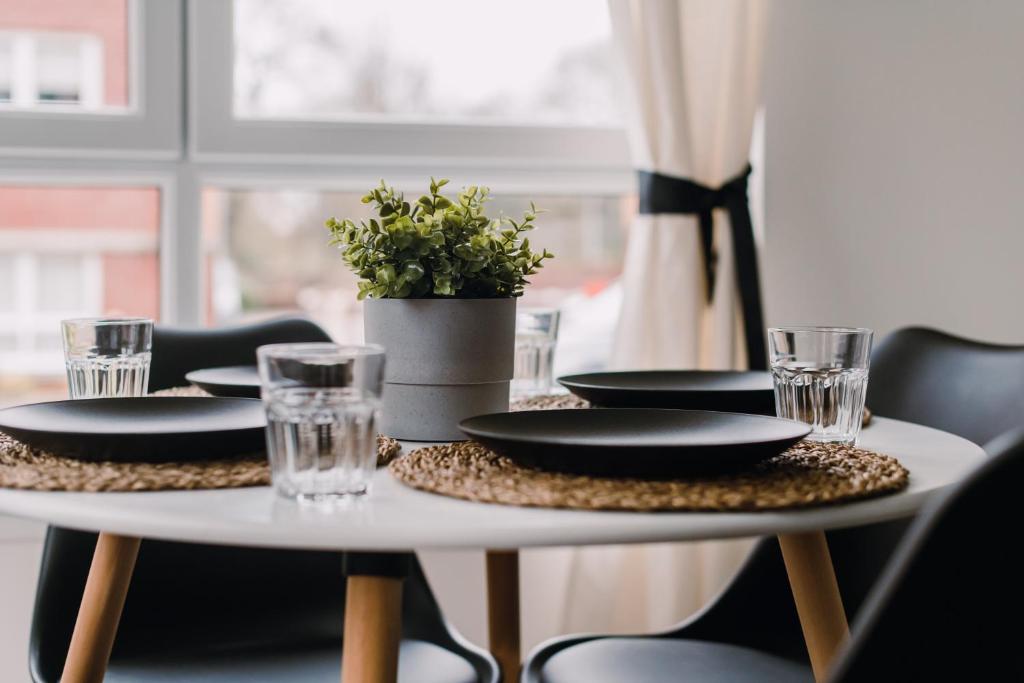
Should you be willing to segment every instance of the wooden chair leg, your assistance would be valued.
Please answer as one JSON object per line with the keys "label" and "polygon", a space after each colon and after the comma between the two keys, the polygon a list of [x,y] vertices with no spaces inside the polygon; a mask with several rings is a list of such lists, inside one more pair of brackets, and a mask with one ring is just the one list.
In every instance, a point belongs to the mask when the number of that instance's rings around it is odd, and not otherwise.
{"label": "wooden chair leg", "polygon": [[401,634],[402,579],[381,576],[350,575],[347,580],[347,586],[343,643],[342,674],[341,679],[343,683],[395,683],[397,679],[399,649]]}
{"label": "wooden chair leg", "polygon": [[488,603],[488,629],[490,650],[499,663],[505,683],[515,683],[518,679],[521,660],[519,578],[518,551],[488,551],[486,555],[486,564]]}
{"label": "wooden chair leg", "polygon": [[816,681],[825,681],[831,664],[840,648],[849,636],[849,630],[824,531],[779,535],[779,541]]}
{"label": "wooden chair leg", "polygon": [[98,538],[79,612],[74,629],[61,680],[65,683],[101,683],[104,677],[139,549],[140,539],[101,533]]}

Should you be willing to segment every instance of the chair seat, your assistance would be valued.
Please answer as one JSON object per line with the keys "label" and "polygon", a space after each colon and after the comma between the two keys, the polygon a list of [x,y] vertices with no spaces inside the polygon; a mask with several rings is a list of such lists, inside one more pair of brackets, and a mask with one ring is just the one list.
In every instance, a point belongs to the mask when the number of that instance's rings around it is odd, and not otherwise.
{"label": "chair seat", "polygon": [[542,667],[539,678],[542,683],[667,683],[739,683],[745,681],[761,683],[812,683],[813,676],[809,666],[755,650],[727,644],[666,638],[635,638],[611,637],[588,641],[565,649],[552,656]]}
{"label": "chair seat", "polygon": [[[203,654],[180,653],[137,659],[111,660],[105,683],[167,683],[185,681],[192,683],[308,683],[337,683],[340,679],[341,657],[337,646],[325,645],[286,650],[234,650]],[[398,682],[403,683],[477,683],[478,679],[473,667],[463,658],[437,645],[417,640],[403,640],[400,649]]]}

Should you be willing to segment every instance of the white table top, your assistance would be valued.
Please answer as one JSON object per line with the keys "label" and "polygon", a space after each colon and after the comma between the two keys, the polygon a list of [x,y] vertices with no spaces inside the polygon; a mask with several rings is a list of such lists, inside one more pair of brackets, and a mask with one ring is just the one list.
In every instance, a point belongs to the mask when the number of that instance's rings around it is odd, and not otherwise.
{"label": "white table top", "polygon": [[372,495],[330,512],[302,507],[278,497],[268,487],[222,490],[116,493],[39,492],[0,489],[0,513],[31,518],[66,527],[150,538],[235,545],[319,549],[386,550],[522,547],[680,541],[762,535],[852,526],[905,516],[916,511],[931,494],[959,480],[986,456],[980,447],[957,436],[913,424],[878,418],[862,433],[861,446],[896,456],[911,472],[909,489],[893,495],[849,504],[780,512],[728,513],[634,513],[543,509],[473,503],[414,490],[397,482],[384,469],[377,472]]}

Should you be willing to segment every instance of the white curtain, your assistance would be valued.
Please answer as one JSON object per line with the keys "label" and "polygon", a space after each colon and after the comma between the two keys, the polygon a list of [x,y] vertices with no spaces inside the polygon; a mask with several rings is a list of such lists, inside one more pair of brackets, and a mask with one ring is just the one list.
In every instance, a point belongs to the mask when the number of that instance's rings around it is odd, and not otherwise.
{"label": "white curtain", "polygon": [[[714,188],[743,171],[748,161],[754,118],[760,102],[761,59],[767,8],[764,0],[609,0],[614,31],[627,76],[630,136],[635,165],[639,169],[687,178]],[[696,215],[638,215],[633,222],[623,277],[624,299],[612,363],[619,368],[743,368],[746,364],[728,216],[723,209],[714,212],[718,270],[713,302],[707,304]],[[563,627],[567,631],[643,632],[667,626],[699,608],[727,581],[749,549],[749,541],[583,549],[572,552]]]}

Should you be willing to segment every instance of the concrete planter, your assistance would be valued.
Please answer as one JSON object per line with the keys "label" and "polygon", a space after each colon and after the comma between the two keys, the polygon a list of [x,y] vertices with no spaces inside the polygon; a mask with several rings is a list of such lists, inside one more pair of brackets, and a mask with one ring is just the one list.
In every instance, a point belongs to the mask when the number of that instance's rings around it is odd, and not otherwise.
{"label": "concrete planter", "polygon": [[383,345],[387,352],[381,433],[400,439],[422,441],[453,441],[467,438],[457,428],[458,422],[471,416],[508,410],[510,381],[513,377],[516,299],[367,299],[364,311],[365,341]]}

